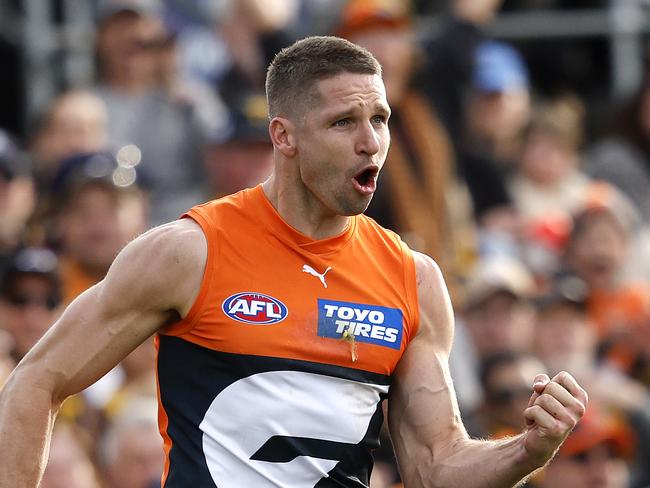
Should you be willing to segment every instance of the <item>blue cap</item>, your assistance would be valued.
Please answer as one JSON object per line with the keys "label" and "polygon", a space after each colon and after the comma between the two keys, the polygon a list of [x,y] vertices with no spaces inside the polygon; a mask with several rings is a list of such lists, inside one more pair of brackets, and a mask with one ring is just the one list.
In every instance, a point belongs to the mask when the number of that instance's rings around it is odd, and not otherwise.
{"label": "blue cap", "polygon": [[121,149],[117,155],[110,151],[104,151],[76,154],[68,157],[60,162],[60,167],[55,175],[49,191],[59,205],[64,205],[76,195],[76,191],[90,183],[118,191],[128,188],[141,188],[147,190],[152,186],[150,178],[140,165],[140,154],[135,161],[129,161],[120,156]]}
{"label": "blue cap", "polygon": [[474,86],[476,90],[484,92],[500,92],[529,87],[529,82],[527,69],[522,57],[511,45],[496,41],[484,41],[477,48],[475,56]]}
{"label": "blue cap", "polygon": [[9,297],[15,293],[16,280],[23,275],[37,275],[46,278],[49,282],[54,292],[53,297],[54,302],[58,302],[61,283],[58,268],[58,259],[56,254],[49,249],[40,247],[29,247],[20,249],[11,257],[11,261],[0,280],[0,296]]}

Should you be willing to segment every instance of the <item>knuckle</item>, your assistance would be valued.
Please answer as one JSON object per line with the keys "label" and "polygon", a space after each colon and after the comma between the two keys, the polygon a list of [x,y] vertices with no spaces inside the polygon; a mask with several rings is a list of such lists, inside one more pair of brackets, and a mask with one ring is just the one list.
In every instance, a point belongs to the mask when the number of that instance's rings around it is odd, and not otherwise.
{"label": "knuckle", "polygon": [[555,398],[559,398],[565,395],[566,390],[565,389],[561,384],[557,383],[553,383],[553,387],[549,389],[548,388],[548,393],[554,397]]}
{"label": "knuckle", "polygon": [[535,404],[528,408],[527,411],[528,411],[530,415],[535,415],[539,413],[539,412],[543,410],[539,405]]}
{"label": "knuckle", "polygon": [[541,395],[540,396],[540,401],[545,404],[551,404],[554,398],[550,393],[546,393],[546,392]]}
{"label": "knuckle", "polygon": [[565,433],[565,426],[557,419],[553,419],[549,424],[547,431],[550,438],[561,438]]}

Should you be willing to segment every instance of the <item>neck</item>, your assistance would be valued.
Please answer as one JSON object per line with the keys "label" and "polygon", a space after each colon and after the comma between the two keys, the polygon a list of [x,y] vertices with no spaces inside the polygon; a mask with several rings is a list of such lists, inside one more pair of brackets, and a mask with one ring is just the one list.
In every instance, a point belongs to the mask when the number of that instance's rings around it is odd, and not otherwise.
{"label": "neck", "polygon": [[299,181],[294,178],[290,181],[279,177],[276,170],[271,177],[263,184],[263,189],[267,197],[284,221],[303,234],[317,240],[323,239],[341,234],[349,225],[350,217],[336,214],[324,208],[321,202]]}

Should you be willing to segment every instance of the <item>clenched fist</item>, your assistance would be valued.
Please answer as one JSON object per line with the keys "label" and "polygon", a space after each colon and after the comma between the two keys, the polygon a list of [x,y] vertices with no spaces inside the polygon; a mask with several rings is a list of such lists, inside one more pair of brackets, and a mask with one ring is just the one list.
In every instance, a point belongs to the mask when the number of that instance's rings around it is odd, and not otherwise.
{"label": "clenched fist", "polygon": [[541,466],[551,458],[584,414],[588,401],[588,396],[586,392],[569,373],[562,371],[551,379],[545,374],[538,375],[534,380],[533,391],[524,415],[526,419],[527,429],[525,433],[525,448],[532,461],[538,461]]}

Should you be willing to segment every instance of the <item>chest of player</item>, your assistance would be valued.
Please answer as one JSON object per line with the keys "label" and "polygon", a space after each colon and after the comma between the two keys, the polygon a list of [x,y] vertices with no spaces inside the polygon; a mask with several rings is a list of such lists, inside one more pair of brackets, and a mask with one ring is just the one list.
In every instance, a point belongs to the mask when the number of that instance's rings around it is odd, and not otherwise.
{"label": "chest of player", "polygon": [[215,350],[231,353],[295,359],[354,368],[389,375],[396,365],[408,340],[409,328],[403,286],[403,271],[398,267],[387,269],[376,262],[359,246],[353,242],[334,253],[318,255],[277,242],[267,242],[262,245],[224,249],[215,263],[215,272],[207,284],[202,309],[188,339]]}

